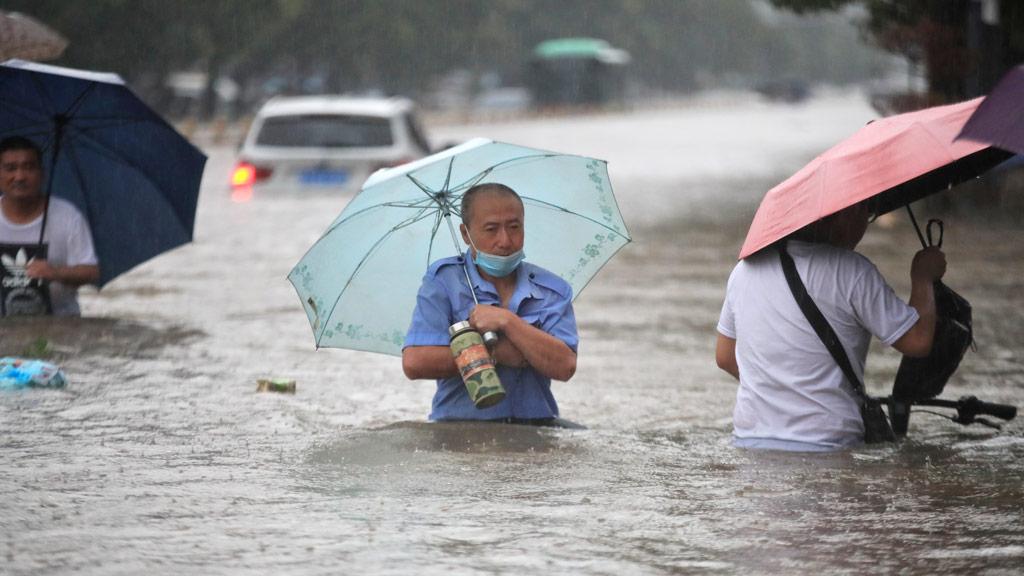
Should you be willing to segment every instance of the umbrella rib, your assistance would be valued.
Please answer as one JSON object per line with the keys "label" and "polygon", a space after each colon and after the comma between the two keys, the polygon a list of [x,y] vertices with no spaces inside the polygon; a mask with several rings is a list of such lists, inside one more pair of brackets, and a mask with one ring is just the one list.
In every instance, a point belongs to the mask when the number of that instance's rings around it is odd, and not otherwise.
{"label": "umbrella rib", "polygon": [[[77,137],[75,140],[82,143],[88,143],[93,151],[107,158],[107,159],[132,169],[137,173],[141,175],[149,182],[155,181],[148,173],[135,163],[124,157],[119,155],[100,141],[81,131],[76,126],[71,126],[73,132]],[[181,220],[177,211],[172,209],[171,211],[182,227],[187,228],[186,224]],[[70,149],[71,145],[66,147]]]}
{"label": "umbrella rib", "polygon": [[[454,200],[462,196],[454,192],[471,188],[496,169],[506,164],[526,160],[534,160],[562,156],[558,154],[537,154],[539,155],[522,156],[499,162],[472,176],[456,186],[450,186],[454,157],[450,160],[443,189],[443,191]],[[405,176],[418,188],[431,199],[440,205],[438,194],[410,173]],[[444,201],[449,210],[457,215],[462,216],[455,202]]]}
{"label": "umbrella rib", "polygon": [[387,207],[406,208],[420,208],[424,207],[430,203],[432,199],[422,199],[417,201],[404,203],[402,202],[388,202],[376,205],[377,206]]}
{"label": "umbrella rib", "polygon": [[435,220],[431,231],[430,240],[428,244],[426,267],[428,268],[432,258],[432,253],[433,243],[435,238],[443,217],[441,211],[439,210],[434,212]]}
{"label": "umbrella rib", "polygon": [[444,186],[441,191],[434,191],[410,174],[406,174],[407,178],[418,188],[427,195],[430,200],[437,204],[440,209],[452,212],[458,212],[454,204],[448,200],[449,197],[454,198],[458,195],[452,195],[450,189],[448,188],[451,176],[452,162],[449,165]]}
{"label": "umbrella rib", "polygon": [[30,74],[29,79],[30,77],[32,83],[35,87],[40,99],[44,101],[48,104],[47,110],[52,111],[57,110],[49,94],[36,74]]}
{"label": "umbrella rib", "polygon": [[629,234],[616,230],[607,224],[585,215],[567,209],[561,206],[532,197],[528,196],[523,196],[521,197],[524,202],[528,200],[533,203],[540,205],[540,206],[563,212],[570,215],[583,219],[598,225],[608,230],[616,233],[630,239]]}
{"label": "umbrella rib", "polygon": [[[442,207],[444,206],[438,198],[439,194],[428,187],[423,183],[410,174],[406,174],[407,178],[418,188],[432,201]],[[451,165],[449,165],[449,179],[450,177],[450,173]],[[442,191],[447,193],[447,189]],[[447,187],[447,180],[445,185]]]}
{"label": "umbrella rib", "polygon": [[424,209],[424,211],[411,218],[405,220],[395,225],[381,236],[366,252],[347,279],[345,284],[339,292],[333,303],[329,312],[325,317],[325,321],[320,334],[317,339],[318,343],[323,333],[328,327],[329,321],[342,297],[362,269],[364,265],[380,246],[398,230],[413,224],[421,220],[426,217],[424,213],[430,214],[429,210]]}
{"label": "umbrella rib", "polygon": [[[384,205],[373,205],[360,210],[350,215],[346,216],[344,220],[341,220],[331,224],[325,231],[307,250],[303,258],[309,255],[319,244],[325,240],[332,231],[359,215],[375,210],[381,209]],[[421,218],[422,212],[412,218]],[[428,210],[429,206],[424,206],[422,210]],[[397,225],[400,228],[404,222]]]}
{"label": "umbrella rib", "polygon": [[84,103],[87,96],[94,90],[97,85],[97,82],[89,82],[85,90],[80,93],[67,109],[64,114],[69,117],[74,116],[76,112]]}
{"label": "umbrella rib", "polygon": [[427,213],[433,213],[430,207],[422,207],[420,211],[415,215],[394,225],[389,232],[401,229],[416,223],[423,219],[427,216]]}
{"label": "umbrella rib", "polygon": [[376,210],[389,207],[429,209],[429,204],[420,205],[412,203],[408,204],[393,202],[376,204],[362,208],[348,215],[343,219],[332,224],[325,230],[324,235],[330,232],[337,227],[356,217],[361,215],[369,211]]}
{"label": "umbrella rib", "polygon": [[0,135],[9,135],[32,136],[36,135],[47,136],[52,134],[52,121],[48,120],[43,121],[11,128],[0,130]]}
{"label": "umbrella rib", "polygon": [[[89,81],[86,85],[85,89],[80,92],[71,103],[66,110],[61,113],[64,116],[69,118],[74,115],[75,111],[83,104],[86,98],[95,88],[97,83]],[[39,75],[32,73],[30,77],[41,97],[45,99],[49,105],[49,110],[55,110],[57,109],[50,97],[49,93],[45,89]]]}
{"label": "umbrella rib", "polygon": [[[74,176],[79,188],[82,192],[83,202],[85,206],[87,223],[90,227],[94,225],[95,221],[93,217],[94,213],[93,207],[88,200],[89,196],[84,176],[81,171],[79,162],[77,157],[77,153],[73,147],[67,147],[64,152],[71,157],[71,165]],[[55,166],[54,171],[50,176],[51,178],[55,177]]]}
{"label": "umbrella rib", "polygon": [[453,167],[455,157],[454,156],[449,159],[449,163],[444,184],[442,190],[446,192],[449,190],[449,186],[451,178]]}
{"label": "umbrella rib", "polygon": [[[96,130],[114,128],[119,128],[132,125],[150,122],[153,119],[145,118],[137,118],[125,119],[121,121],[114,121],[116,117],[104,118],[75,116],[76,126],[83,133]],[[100,124],[93,124],[83,125],[84,121],[91,121],[107,120],[111,122]]]}
{"label": "umbrella rib", "polygon": [[451,188],[451,191],[467,189],[480,182],[484,177],[505,165],[510,163],[530,160],[533,161],[556,157],[565,156],[564,154],[555,154],[542,154],[523,156],[509,159],[499,162],[468,178],[462,183]]}
{"label": "umbrella rib", "polygon": [[38,109],[16,102],[4,98],[0,98],[0,102],[6,107],[16,108],[21,113],[28,116],[37,116],[43,119],[47,124],[52,123],[52,116],[41,113]]}
{"label": "umbrella rib", "polygon": [[411,174],[406,174],[406,176],[414,185],[431,198],[433,198],[434,191],[433,191],[423,183],[417,179]]}

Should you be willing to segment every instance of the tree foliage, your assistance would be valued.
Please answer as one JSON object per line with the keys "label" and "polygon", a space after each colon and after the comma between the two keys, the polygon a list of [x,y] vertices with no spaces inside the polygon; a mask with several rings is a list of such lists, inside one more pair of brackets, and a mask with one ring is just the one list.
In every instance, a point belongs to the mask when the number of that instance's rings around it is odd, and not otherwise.
{"label": "tree foliage", "polygon": [[[815,26],[779,26],[766,23],[749,0],[424,0],[6,0],[5,9],[29,13],[61,31],[71,41],[65,56],[55,64],[119,72],[149,99],[157,98],[167,73],[177,70],[207,71],[209,79],[224,74],[249,87],[274,81],[285,85],[273,88],[293,92],[379,89],[386,92],[415,94],[428,89],[453,69],[496,73],[510,83],[519,83],[532,46],[552,37],[585,36],[602,38],[632,54],[631,73],[637,82],[654,89],[687,90],[711,78],[742,77],[749,81],[808,71],[818,80],[840,82],[869,74],[877,65],[877,58],[857,45],[857,37],[835,33],[846,25],[818,17]],[[824,61],[820,54],[844,54],[847,65],[838,68]]]}
{"label": "tree foliage", "polygon": [[998,24],[985,23],[980,19],[981,3],[971,0],[771,0],[773,5],[802,14],[837,10],[853,5],[860,5],[867,10],[866,28],[880,47],[902,55],[923,66],[933,98],[939,101],[955,101],[987,92],[1007,69],[1024,60],[1024,3],[1017,0],[999,1]]}

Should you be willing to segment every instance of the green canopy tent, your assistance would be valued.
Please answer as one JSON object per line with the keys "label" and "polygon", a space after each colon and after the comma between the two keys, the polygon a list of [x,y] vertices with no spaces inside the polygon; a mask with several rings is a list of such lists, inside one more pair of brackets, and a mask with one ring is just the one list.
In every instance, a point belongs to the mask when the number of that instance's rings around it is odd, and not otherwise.
{"label": "green canopy tent", "polygon": [[539,43],[532,52],[528,73],[528,82],[535,104],[539,106],[588,105],[602,105],[622,99],[624,90],[624,69],[631,59],[627,51],[612,47],[607,41],[593,38],[577,37],[553,39]]}

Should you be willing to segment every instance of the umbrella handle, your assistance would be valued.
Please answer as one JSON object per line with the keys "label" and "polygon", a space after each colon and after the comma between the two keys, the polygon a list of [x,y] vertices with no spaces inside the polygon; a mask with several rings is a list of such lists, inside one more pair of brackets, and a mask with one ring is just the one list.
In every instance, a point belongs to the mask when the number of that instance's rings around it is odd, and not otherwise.
{"label": "umbrella handle", "polygon": [[923,248],[929,247],[924,236],[921,231],[913,212],[911,208],[910,204],[908,204],[905,206],[911,221]]}
{"label": "umbrella handle", "polygon": [[499,337],[495,332],[491,331],[487,331],[482,335],[485,345],[490,348],[497,344]]}

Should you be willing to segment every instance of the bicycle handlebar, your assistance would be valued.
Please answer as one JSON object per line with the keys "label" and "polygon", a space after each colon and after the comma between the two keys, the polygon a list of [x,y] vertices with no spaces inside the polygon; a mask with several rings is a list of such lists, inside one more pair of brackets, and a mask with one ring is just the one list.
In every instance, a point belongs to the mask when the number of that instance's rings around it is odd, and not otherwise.
{"label": "bicycle handlebar", "polygon": [[960,417],[983,415],[990,415],[1007,421],[1015,418],[1017,411],[1016,406],[981,401],[974,396],[965,396],[955,401],[949,400],[933,399],[913,401],[910,405],[943,407],[956,409]]}
{"label": "bicycle handlebar", "polygon": [[1011,420],[1016,416],[1017,410],[1016,406],[994,403],[984,402],[972,396],[960,398],[964,405],[958,412],[964,412],[972,415],[990,415],[1007,421]]}
{"label": "bicycle handlebar", "polygon": [[908,401],[888,397],[881,399],[888,403],[890,419],[894,430],[898,436],[906,435],[907,425],[912,406],[931,406],[955,409],[957,414],[953,421],[962,425],[968,425],[976,423],[998,428],[999,426],[977,416],[991,416],[1007,421],[1014,419],[1017,413],[1017,407],[1010,405],[986,402],[980,400],[974,396],[964,396],[956,400],[945,400],[936,398]]}

